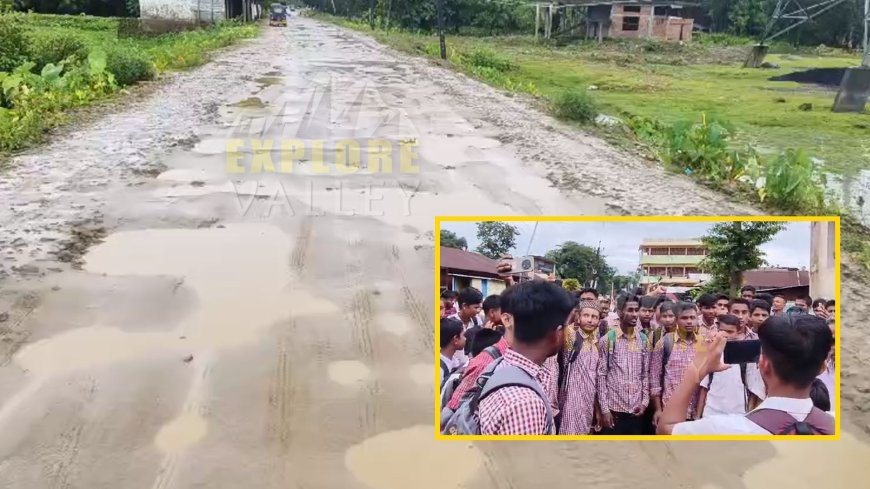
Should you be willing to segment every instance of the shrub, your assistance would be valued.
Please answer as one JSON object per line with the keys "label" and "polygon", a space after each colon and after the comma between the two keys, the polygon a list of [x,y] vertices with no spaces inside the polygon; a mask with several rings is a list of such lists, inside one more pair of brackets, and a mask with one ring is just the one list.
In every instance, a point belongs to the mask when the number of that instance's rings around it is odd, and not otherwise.
{"label": "shrub", "polygon": [[47,64],[56,64],[69,58],[75,61],[83,61],[87,56],[88,50],[84,41],[77,36],[65,33],[52,32],[44,33],[37,32],[29,36],[28,58],[36,64],[36,69],[40,70]]}
{"label": "shrub", "polygon": [[129,47],[117,47],[107,51],[106,64],[106,70],[113,75],[118,85],[125,86],[141,81],[155,78],[155,70],[153,65],[146,55]]}
{"label": "shrub", "polygon": [[562,119],[580,122],[584,123],[593,121],[598,114],[598,110],[597,105],[589,94],[584,90],[573,90],[560,93],[556,97],[553,102],[554,111],[556,116]]}
{"label": "shrub", "polygon": [[814,161],[802,150],[788,149],[766,164],[763,171],[763,191],[760,196],[779,208],[786,210],[796,210],[800,211],[824,208],[825,201],[823,176]]}
{"label": "shrub", "polygon": [[502,72],[508,72],[516,67],[508,60],[500,56],[490,49],[482,48],[477,48],[470,53],[465,55],[463,61],[469,65],[483,68],[487,68]]}
{"label": "shrub", "polygon": [[9,72],[26,61],[27,47],[27,42],[22,25],[18,21],[18,16],[5,14],[0,16],[0,71]]}

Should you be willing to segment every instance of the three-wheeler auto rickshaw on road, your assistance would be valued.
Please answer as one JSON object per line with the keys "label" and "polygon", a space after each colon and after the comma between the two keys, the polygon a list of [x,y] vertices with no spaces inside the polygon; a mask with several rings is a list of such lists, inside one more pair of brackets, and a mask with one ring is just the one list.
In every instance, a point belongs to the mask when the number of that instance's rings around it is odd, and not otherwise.
{"label": "three-wheeler auto rickshaw on road", "polygon": [[283,4],[272,4],[271,8],[269,24],[271,26],[280,26],[287,27],[287,6]]}

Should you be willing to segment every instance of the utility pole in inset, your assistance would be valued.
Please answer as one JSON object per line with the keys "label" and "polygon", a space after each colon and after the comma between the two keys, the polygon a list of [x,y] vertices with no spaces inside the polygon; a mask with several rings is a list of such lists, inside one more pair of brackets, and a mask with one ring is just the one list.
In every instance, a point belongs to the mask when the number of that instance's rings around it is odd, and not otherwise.
{"label": "utility pole in inset", "polygon": [[870,0],[865,0],[864,11],[864,20],[863,57],[862,65],[866,67],[870,67]]}
{"label": "utility pole in inset", "polygon": [[436,11],[439,37],[440,51],[440,56],[442,60],[446,60],[447,58],[445,37],[444,36],[444,22],[443,11],[444,9],[443,0],[436,0],[436,5],[437,13]]}
{"label": "utility pole in inset", "polygon": [[371,29],[374,30],[374,16],[375,4],[375,0],[370,0],[369,20],[370,26]]}

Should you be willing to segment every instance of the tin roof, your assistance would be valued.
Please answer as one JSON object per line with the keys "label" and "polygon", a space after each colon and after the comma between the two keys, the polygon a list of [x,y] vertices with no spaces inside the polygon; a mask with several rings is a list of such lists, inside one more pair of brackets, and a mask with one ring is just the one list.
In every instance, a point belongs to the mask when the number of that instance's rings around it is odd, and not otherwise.
{"label": "tin roof", "polygon": [[765,268],[767,269],[761,269],[751,270],[744,272],[744,285],[751,285],[760,290],[788,288],[794,287],[809,286],[809,272],[805,270]]}
{"label": "tin roof", "polygon": [[497,261],[480,254],[449,247],[442,246],[440,249],[440,267],[456,270],[460,270],[468,272],[476,272],[482,276],[491,277],[498,277],[497,268]]}
{"label": "tin roof", "polygon": [[683,247],[702,247],[706,245],[700,240],[679,239],[675,240],[659,239],[644,239],[641,243],[640,247],[649,246],[660,246]]}

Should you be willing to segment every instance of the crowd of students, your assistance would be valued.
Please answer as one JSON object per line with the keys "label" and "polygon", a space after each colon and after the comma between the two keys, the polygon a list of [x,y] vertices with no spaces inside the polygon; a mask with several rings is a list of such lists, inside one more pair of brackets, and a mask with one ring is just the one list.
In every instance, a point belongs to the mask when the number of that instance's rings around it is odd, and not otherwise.
{"label": "crowd of students", "polygon": [[[441,328],[441,429],[444,434],[530,435],[553,434],[571,435],[714,434],[831,434],[833,430],[833,332],[834,302],[801,298],[787,311],[784,297],[759,294],[751,287],[743,287],[740,297],[705,294],[692,303],[658,291],[649,295],[621,294],[614,305],[591,288],[572,294],[553,281],[535,280],[511,285],[500,294],[484,298],[475,288],[443,293]],[[724,364],[722,360],[726,342],[759,339],[762,353],[754,363]]]}

